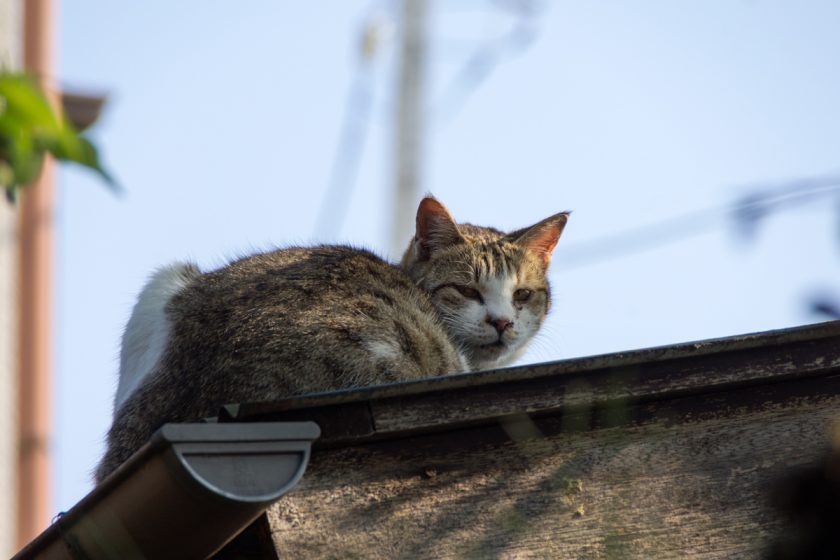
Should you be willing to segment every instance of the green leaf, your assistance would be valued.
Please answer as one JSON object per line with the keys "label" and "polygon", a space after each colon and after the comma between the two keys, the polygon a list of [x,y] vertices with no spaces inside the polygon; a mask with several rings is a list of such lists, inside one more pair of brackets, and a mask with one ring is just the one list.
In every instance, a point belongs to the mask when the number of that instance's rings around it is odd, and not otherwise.
{"label": "green leaf", "polygon": [[56,133],[61,129],[61,124],[41,91],[28,77],[18,74],[5,74],[0,76],[0,97],[5,98],[4,110],[0,117],[12,116],[34,128],[43,129],[45,133]]}
{"label": "green leaf", "polygon": [[56,115],[46,98],[32,79],[20,74],[0,73],[0,187],[4,188],[10,198],[15,197],[19,188],[36,180],[42,166],[45,153],[51,153],[57,160],[74,162],[94,171],[115,193],[120,190],[113,178],[102,166],[95,146],[88,140],[78,134],[67,120]]}
{"label": "green leaf", "polygon": [[94,171],[105,181],[106,185],[116,192],[120,192],[121,190],[111,175],[102,167],[97,150],[91,142],[83,137],[77,136],[73,133],[66,132],[60,138],[55,150],[50,150],[57,158],[77,163],[86,167]]}

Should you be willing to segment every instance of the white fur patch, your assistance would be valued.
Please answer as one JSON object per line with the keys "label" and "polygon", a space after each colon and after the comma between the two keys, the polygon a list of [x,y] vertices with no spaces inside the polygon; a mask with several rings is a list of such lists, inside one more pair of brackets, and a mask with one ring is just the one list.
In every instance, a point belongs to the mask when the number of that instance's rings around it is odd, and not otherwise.
{"label": "white fur patch", "polygon": [[[512,302],[513,294],[517,287],[517,280],[515,276],[511,275],[500,275],[483,279],[481,283],[483,288],[482,292],[485,300],[485,305],[487,313],[491,318],[505,318],[512,321],[516,318],[516,311]],[[493,337],[496,333],[494,328],[490,327]]]}
{"label": "white fur patch", "polygon": [[170,327],[165,311],[166,306],[172,297],[185,287],[193,278],[194,270],[190,264],[178,262],[157,270],[142,290],[134,307],[122,338],[119,380],[114,403],[114,413],[118,411],[123,404],[157,365],[165,349],[169,335]]}
{"label": "white fur patch", "polygon": [[504,331],[501,338],[505,345],[505,349],[493,354],[490,350],[483,358],[480,350],[473,358],[473,367],[483,368],[490,367],[502,367],[508,365],[520,357],[540,325],[541,320],[528,306],[515,306],[512,295],[520,286],[514,270],[506,274],[501,274],[483,278],[479,280],[483,302],[472,301],[460,313],[461,321],[454,330],[462,339],[475,346],[490,345],[500,339],[496,329],[489,321],[497,319],[506,319],[512,322],[512,326]]}
{"label": "white fur patch", "polygon": [[378,341],[369,341],[364,344],[374,357],[385,360],[390,361],[399,359],[402,353],[401,349],[390,342]]}

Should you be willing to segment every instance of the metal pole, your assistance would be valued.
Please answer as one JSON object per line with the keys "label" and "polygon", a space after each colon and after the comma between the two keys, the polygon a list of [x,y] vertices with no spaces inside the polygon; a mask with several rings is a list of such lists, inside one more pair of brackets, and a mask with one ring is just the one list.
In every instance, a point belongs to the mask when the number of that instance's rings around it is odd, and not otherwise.
{"label": "metal pole", "polygon": [[401,65],[398,86],[397,123],[395,145],[395,189],[391,244],[391,255],[396,258],[402,254],[414,232],[414,211],[421,194],[421,178],[424,105],[423,107],[425,73],[427,0],[403,0],[401,19]]}
{"label": "metal pole", "polygon": [[[20,546],[30,541],[49,525],[50,471],[50,435],[52,296],[53,258],[53,187],[55,172],[54,162],[47,157],[39,178],[22,192],[19,229],[19,303],[18,452],[17,539]],[[54,6],[51,0],[25,0],[24,5],[24,68],[35,77],[58,111],[58,95],[54,81],[52,49]]]}

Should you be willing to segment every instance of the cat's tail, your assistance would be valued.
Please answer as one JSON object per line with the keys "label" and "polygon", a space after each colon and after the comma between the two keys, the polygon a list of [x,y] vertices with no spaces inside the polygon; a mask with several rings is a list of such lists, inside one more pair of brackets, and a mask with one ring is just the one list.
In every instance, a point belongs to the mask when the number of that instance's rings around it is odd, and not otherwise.
{"label": "cat's tail", "polygon": [[171,299],[202,273],[195,264],[183,262],[177,262],[157,270],[143,288],[134,307],[122,338],[119,379],[114,404],[115,415],[122,405],[156,367],[161,359],[168,341],[170,326],[166,311],[166,307]]}

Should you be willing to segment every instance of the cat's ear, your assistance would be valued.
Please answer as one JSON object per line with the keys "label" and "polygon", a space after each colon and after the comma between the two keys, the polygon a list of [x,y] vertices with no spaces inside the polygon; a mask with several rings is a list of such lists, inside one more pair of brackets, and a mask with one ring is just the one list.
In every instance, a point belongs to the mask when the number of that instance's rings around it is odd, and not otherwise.
{"label": "cat's ear", "polygon": [[561,212],[543,220],[532,226],[512,233],[508,235],[512,240],[540,257],[546,266],[549,264],[552,252],[558,241],[566,225],[569,214],[569,212]]}
{"label": "cat's ear", "polygon": [[416,218],[415,253],[418,260],[422,261],[428,259],[432,252],[464,241],[457,228],[455,221],[444,206],[433,197],[427,196],[419,204]]}

